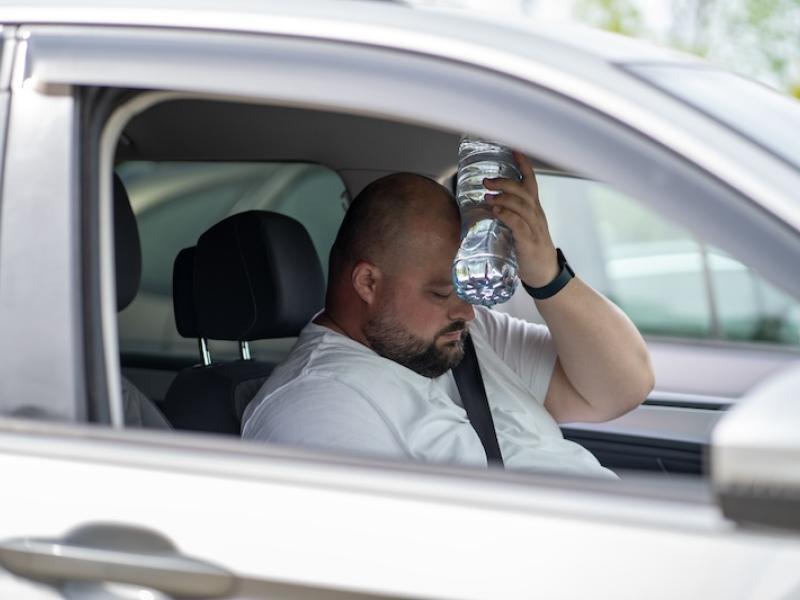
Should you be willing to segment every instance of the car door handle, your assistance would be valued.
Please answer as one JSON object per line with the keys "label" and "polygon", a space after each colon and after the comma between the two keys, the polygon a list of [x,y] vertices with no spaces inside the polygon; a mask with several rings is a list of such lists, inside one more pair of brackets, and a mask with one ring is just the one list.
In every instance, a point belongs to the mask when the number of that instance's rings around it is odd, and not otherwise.
{"label": "car door handle", "polygon": [[113,524],[89,524],[73,530],[60,540],[23,538],[0,542],[0,566],[19,576],[49,583],[86,582],[125,584],[157,590],[165,594],[186,598],[208,598],[223,597],[230,594],[236,582],[235,577],[227,571],[210,563],[181,555],[170,541],[158,533],[144,529]]}

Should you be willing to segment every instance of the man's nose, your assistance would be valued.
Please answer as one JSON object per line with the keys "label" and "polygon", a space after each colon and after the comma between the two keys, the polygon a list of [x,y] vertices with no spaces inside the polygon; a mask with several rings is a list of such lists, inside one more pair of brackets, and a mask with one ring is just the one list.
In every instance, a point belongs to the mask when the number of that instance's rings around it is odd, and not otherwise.
{"label": "man's nose", "polygon": [[449,318],[454,321],[457,320],[470,321],[474,319],[475,315],[473,306],[457,297],[454,292],[453,297],[453,302],[450,308],[449,314]]}

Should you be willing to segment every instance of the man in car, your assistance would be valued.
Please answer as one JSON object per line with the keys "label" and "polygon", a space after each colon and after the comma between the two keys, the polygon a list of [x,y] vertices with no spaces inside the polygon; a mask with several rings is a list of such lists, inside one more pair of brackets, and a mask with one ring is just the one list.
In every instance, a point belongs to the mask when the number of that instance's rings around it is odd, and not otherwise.
{"label": "man in car", "polygon": [[[462,360],[466,332],[473,339],[505,468],[614,477],[586,449],[563,438],[558,422],[603,421],[622,415],[641,403],[653,386],[654,377],[644,340],[623,312],[576,276],[536,306],[548,326],[528,323],[488,309],[467,304],[455,296],[450,268],[460,242],[460,216],[453,196],[435,181],[413,174],[394,174],[373,182],[356,197],[346,215],[332,249],[325,309],[305,327],[290,354],[268,379],[244,414],[243,438],[381,457],[487,466],[486,451],[466,416],[451,369]],[[513,231],[521,281],[534,291],[548,288],[565,267],[550,236],[532,167],[526,156],[514,154],[524,180],[484,180],[485,188],[498,194],[487,199],[494,212]]]}

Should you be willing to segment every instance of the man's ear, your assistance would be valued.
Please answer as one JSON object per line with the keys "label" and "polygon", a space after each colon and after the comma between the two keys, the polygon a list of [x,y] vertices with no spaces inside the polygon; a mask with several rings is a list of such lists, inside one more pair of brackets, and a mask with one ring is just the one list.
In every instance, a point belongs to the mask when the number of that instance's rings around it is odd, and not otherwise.
{"label": "man's ear", "polygon": [[352,270],[351,281],[354,289],[360,298],[366,303],[371,305],[375,300],[377,287],[383,276],[382,272],[377,266],[365,261],[359,261]]}

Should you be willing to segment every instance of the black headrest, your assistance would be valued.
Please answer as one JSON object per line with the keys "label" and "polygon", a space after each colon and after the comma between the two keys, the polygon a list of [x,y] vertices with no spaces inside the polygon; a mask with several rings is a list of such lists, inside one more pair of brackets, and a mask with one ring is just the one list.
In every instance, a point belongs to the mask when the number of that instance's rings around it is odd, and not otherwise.
{"label": "black headrest", "polygon": [[295,336],[324,303],[324,279],[318,256],[308,233],[298,221],[284,215],[263,211],[249,211],[228,217],[201,235],[196,248],[194,278],[194,297],[199,333],[210,339],[248,341],[252,340]]}
{"label": "black headrest", "polygon": [[117,293],[117,310],[121,311],[130,304],[136,295],[140,284],[142,263],[139,233],[135,217],[125,188],[120,178],[114,173],[113,180],[115,258]]}
{"label": "black headrest", "polygon": [[172,292],[175,322],[179,334],[186,338],[196,338],[200,337],[198,332],[194,300],[193,298],[195,247],[191,247],[181,250],[175,259],[173,270],[173,283]]}

